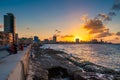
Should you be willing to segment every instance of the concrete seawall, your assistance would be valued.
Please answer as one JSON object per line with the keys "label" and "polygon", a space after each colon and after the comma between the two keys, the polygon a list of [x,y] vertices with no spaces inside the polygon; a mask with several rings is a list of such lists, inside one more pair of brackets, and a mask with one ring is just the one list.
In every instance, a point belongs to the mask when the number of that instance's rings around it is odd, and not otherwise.
{"label": "concrete seawall", "polygon": [[24,51],[18,51],[18,53],[16,54],[11,55],[1,60],[0,61],[0,80],[25,80],[25,78],[27,74],[29,61],[29,54],[31,47],[31,45],[29,46],[25,48],[24,47]]}

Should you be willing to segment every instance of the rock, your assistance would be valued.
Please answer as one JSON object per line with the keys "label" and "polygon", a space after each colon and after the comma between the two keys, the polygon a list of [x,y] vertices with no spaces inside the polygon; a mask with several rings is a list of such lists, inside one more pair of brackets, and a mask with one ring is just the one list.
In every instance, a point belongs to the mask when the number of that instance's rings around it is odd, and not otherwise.
{"label": "rock", "polygon": [[91,78],[92,77],[93,78],[94,76],[95,80],[99,80],[95,78],[98,77],[94,74],[96,73],[88,72],[90,73],[86,72],[88,73],[84,72],[86,73],[77,72],[75,73],[74,74],[74,80],[87,80]]}
{"label": "rock", "polygon": [[118,71],[114,71],[116,70],[111,69],[101,66],[94,64],[88,61],[82,61],[81,59],[81,62],[78,62],[72,58],[65,58],[68,60],[77,66],[78,66],[84,69],[84,71],[89,72],[93,72],[107,74],[120,74],[120,72]]}
{"label": "rock", "polygon": [[114,75],[114,80],[120,80],[120,75]]}
{"label": "rock", "polygon": [[53,79],[54,79],[57,78],[55,79],[61,78],[65,78],[69,77],[68,72],[67,74],[67,69],[60,67],[55,67],[48,69],[49,74],[48,75],[48,76],[50,80]]}
{"label": "rock", "polygon": [[71,80],[120,80],[120,73],[114,70],[104,67],[94,64],[88,61],[84,61],[76,57],[70,56],[72,57],[68,57],[69,55],[61,51],[57,51],[50,49],[40,49],[42,48],[38,49],[35,53],[35,58],[33,59],[31,59],[31,63],[30,64],[32,67],[31,72],[33,73],[30,73],[32,77],[33,80],[68,80],[66,79]]}
{"label": "rock", "polygon": [[118,72],[112,69],[107,68],[93,64],[94,65],[87,65],[84,67],[85,71],[89,72],[93,72],[106,74],[118,74]]}
{"label": "rock", "polygon": [[83,67],[87,65],[94,65],[94,64],[88,61],[82,61],[84,62],[80,62],[79,64],[82,68]]}
{"label": "rock", "polygon": [[36,61],[32,59],[31,61],[30,59],[29,68],[28,75],[26,79],[27,80],[48,80],[48,71],[46,69],[42,68],[42,66]]}
{"label": "rock", "polygon": [[113,80],[113,76],[104,74],[97,73],[91,72],[81,72],[83,73],[79,72],[75,72],[77,73],[74,73],[74,80]]}

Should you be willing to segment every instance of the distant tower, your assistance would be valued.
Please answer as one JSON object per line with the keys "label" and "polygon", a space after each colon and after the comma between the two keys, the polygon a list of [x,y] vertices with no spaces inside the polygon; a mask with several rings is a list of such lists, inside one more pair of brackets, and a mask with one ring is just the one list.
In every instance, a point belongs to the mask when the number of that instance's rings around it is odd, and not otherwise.
{"label": "distant tower", "polygon": [[35,42],[39,42],[39,40],[38,36],[34,36],[34,40]]}
{"label": "distant tower", "polygon": [[57,42],[57,38],[55,34],[53,37],[53,43],[56,43]]}
{"label": "distant tower", "polygon": [[103,43],[105,42],[101,39],[100,42]]}
{"label": "distant tower", "polygon": [[79,43],[79,38],[76,38],[76,43]]}
{"label": "distant tower", "polygon": [[7,15],[4,15],[4,32],[11,33],[13,34],[13,43],[15,40],[15,18],[13,14],[11,13],[7,13]]}

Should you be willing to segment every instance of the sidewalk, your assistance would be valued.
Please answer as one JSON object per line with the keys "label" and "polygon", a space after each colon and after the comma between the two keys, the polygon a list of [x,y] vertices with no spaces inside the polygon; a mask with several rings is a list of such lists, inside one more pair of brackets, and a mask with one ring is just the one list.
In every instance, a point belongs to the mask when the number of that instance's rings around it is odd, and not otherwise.
{"label": "sidewalk", "polygon": [[[18,53],[16,54],[11,55],[4,58],[0,60],[0,80],[6,80],[10,74],[14,69],[20,60],[21,60],[25,53],[27,49],[28,48],[24,48],[24,51],[18,51]],[[16,73],[16,75],[17,75],[17,74]],[[16,77],[16,76],[15,75],[15,77]]]}
{"label": "sidewalk", "polygon": [[10,54],[5,50],[0,50],[0,61],[3,57],[4,58]]}

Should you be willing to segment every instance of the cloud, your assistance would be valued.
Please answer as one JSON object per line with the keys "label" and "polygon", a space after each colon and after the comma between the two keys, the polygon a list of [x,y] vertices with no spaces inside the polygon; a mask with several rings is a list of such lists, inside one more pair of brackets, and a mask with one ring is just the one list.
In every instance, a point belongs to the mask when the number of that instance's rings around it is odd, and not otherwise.
{"label": "cloud", "polygon": [[80,19],[80,20],[85,21],[89,20],[88,19],[88,15],[83,15]]}
{"label": "cloud", "polygon": [[84,24],[83,28],[89,31],[90,35],[91,34],[95,33],[93,34],[97,33],[102,32],[105,30],[105,26],[103,24],[101,20],[95,19],[91,19],[86,22],[84,22]]}
{"label": "cloud", "polygon": [[56,29],[55,32],[60,33],[61,33],[61,31]]}
{"label": "cloud", "polygon": [[55,35],[56,37],[60,37],[60,35]]}
{"label": "cloud", "polygon": [[[109,15],[101,13],[98,14],[98,19],[105,21],[111,21],[112,19]],[[108,13],[111,15],[113,15],[113,13]]]}
{"label": "cloud", "polygon": [[81,20],[83,21],[82,27],[83,25],[83,29],[87,30],[87,32],[95,38],[101,38],[111,36],[117,35],[120,36],[120,32],[118,32],[115,34],[116,33],[111,33],[109,30],[104,24],[106,24],[106,22],[112,21],[113,16],[116,16],[118,11],[120,10],[120,0],[113,0],[115,1],[113,5],[111,10],[110,11],[109,10],[107,14],[101,13],[100,13],[92,19],[88,18],[88,16],[84,16],[86,15],[82,16]]}
{"label": "cloud", "polygon": [[114,12],[109,12],[108,15],[111,16],[116,16],[116,13]]}
{"label": "cloud", "polygon": [[114,10],[120,10],[120,3],[116,4],[111,8]]}
{"label": "cloud", "polygon": [[120,36],[120,32],[117,32],[116,35],[119,36]]}
{"label": "cloud", "polygon": [[73,38],[75,36],[73,35],[63,35],[65,36],[61,36],[61,38]]}
{"label": "cloud", "polygon": [[119,40],[118,36],[117,38],[116,36],[115,40]]}
{"label": "cloud", "polygon": [[120,0],[115,0],[115,2],[113,6],[112,5],[112,10],[118,11],[119,9],[120,11]]}
{"label": "cloud", "polygon": [[[94,38],[100,38],[110,36],[114,35],[112,34],[114,33],[110,33],[109,29],[105,26],[103,20],[102,20],[99,18],[95,18],[93,19],[87,19],[87,21],[84,21],[83,25],[83,29],[87,30],[89,34],[94,36]],[[108,16],[103,14],[100,14],[98,15],[106,19],[108,18]]]}
{"label": "cloud", "polygon": [[97,34],[96,38],[107,37],[108,36],[112,36],[114,34],[112,33],[107,32],[103,32],[98,34]]}
{"label": "cloud", "polygon": [[0,28],[3,28],[3,24],[0,24]]}
{"label": "cloud", "polygon": [[114,0],[114,3],[110,12],[109,10],[107,14],[101,13],[100,13],[94,18],[97,19],[102,20],[102,22],[111,21],[112,21],[112,18],[114,15],[115,17],[118,10],[119,12],[120,8],[120,0]]}
{"label": "cloud", "polygon": [[27,27],[25,28],[28,30],[31,28]]}

